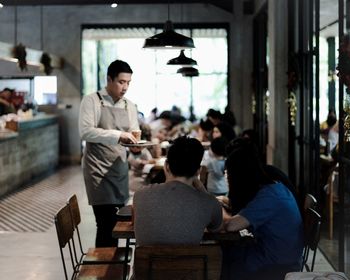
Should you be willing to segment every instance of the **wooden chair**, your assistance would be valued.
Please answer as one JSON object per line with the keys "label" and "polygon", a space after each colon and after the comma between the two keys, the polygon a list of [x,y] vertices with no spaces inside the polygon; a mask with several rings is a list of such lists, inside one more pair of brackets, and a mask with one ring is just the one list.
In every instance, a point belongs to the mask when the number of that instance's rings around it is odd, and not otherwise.
{"label": "wooden chair", "polygon": [[[313,271],[318,244],[320,238],[321,216],[313,209],[309,208],[305,210],[304,223],[304,247],[302,259],[302,263],[301,272],[305,268],[307,272]],[[313,251],[312,259],[311,264],[307,263],[309,256],[310,250]]]}
{"label": "wooden chair", "polygon": [[68,275],[64,252],[68,250],[73,271],[70,279],[82,280],[91,279],[107,280],[111,279],[116,280],[123,279],[123,265],[119,264],[109,264],[87,265],[83,265],[76,261],[73,250],[74,250],[73,240],[74,228],[71,216],[71,213],[69,205],[64,205],[57,213],[54,218],[57,234],[61,257],[65,275],[65,279],[68,280]]}
{"label": "wooden chair", "polygon": [[79,244],[80,253],[80,257],[78,259],[75,244],[73,238],[73,250],[75,257],[79,263],[88,264],[98,264],[119,263],[130,262],[132,254],[132,248],[129,248],[127,252],[125,248],[116,247],[94,248],[90,248],[85,252],[82,245],[80,234],[78,226],[80,224],[81,220],[80,212],[77,198],[75,194],[69,198],[67,203],[70,209],[72,220],[74,228],[74,232],[76,232],[77,239]]}
{"label": "wooden chair", "polygon": [[327,194],[326,199],[327,207],[328,229],[328,233],[329,239],[333,239],[333,227],[334,219],[333,220],[334,213],[334,203],[338,203],[338,182],[339,174],[337,169],[334,169],[329,176],[327,184],[327,191],[326,189]]}
{"label": "wooden chair", "polygon": [[221,248],[216,245],[156,245],[154,246],[144,246],[136,247],[135,251],[134,272],[134,279],[139,280],[173,280],[177,279],[190,280],[209,280],[220,279],[221,265]]}

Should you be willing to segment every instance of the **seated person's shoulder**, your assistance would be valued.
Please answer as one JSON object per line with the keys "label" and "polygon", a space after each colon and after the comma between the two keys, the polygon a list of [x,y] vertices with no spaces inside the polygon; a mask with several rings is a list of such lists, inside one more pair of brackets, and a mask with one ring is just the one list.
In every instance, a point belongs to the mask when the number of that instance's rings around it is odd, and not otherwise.
{"label": "seated person's shoulder", "polygon": [[146,185],[139,189],[135,191],[134,196],[134,198],[140,196],[142,196],[147,193],[156,193],[158,191],[162,190],[164,187],[164,183],[159,183],[161,184],[156,183],[154,184],[152,184]]}

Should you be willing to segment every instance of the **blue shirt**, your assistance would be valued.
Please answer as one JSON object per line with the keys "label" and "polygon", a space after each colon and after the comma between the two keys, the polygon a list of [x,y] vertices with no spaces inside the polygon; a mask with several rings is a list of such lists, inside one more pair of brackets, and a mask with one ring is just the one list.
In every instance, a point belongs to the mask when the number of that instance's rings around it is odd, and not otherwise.
{"label": "blue shirt", "polygon": [[274,265],[278,264],[295,266],[296,268],[300,267],[303,247],[303,225],[301,215],[294,197],[287,187],[280,183],[270,185],[266,185],[258,192],[256,196],[245,208],[241,210],[239,214],[247,219],[252,227],[253,233],[256,238],[257,242],[255,246],[249,248],[246,253],[246,267],[248,271],[253,271],[267,265]]}

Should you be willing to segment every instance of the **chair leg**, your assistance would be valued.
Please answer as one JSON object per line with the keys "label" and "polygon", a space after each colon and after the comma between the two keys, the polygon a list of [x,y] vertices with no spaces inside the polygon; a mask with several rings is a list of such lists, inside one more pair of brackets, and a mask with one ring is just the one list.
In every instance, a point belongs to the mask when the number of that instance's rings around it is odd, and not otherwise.
{"label": "chair leg", "polygon": [[316,248],[314,252],[313,251],[313,256],[311,266],[310,271],[313,272],[315,263],[315,259],[317,250]]}
{"label": "chair leg", "polygon": [[332,240],[333,238],[333,210],[334,212],[333,205],[333,192],[332,183],[330,183],[329,186],[328,203],[328,207],[329,211],[328,216],[329,221],[328,222],[328,227],[329,239]]}

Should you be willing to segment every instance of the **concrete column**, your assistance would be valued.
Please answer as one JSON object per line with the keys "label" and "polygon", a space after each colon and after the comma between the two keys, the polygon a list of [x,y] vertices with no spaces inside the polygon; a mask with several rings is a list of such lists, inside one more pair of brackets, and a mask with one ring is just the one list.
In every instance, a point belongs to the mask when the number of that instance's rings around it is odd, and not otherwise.
{"label": "concrete column", "polygon": [[288,47],[288,17],[287,8],[288,10],[287,0],[268,0],[268,33],[269,55],[268,83],[269,95],[269,115],[267,157],[267,162],[277,166],[287,173],[288,167],[288,158],[285,156],[288,155],[288,106],[286,102],[288,94],[286,85],[287,85]]}
{"label": "concrete column", "polygon": [[234,113],[236,117],[238,125],[243,129],[252,128],[253,124],[252,115],[252,77],[253,51],[252,40],[253,26],[252,21],[253,15],[243,15],[243,0],[238,0],[234,2],[234,14],[231,21],[230,38],[229,63],[230,65],[228,76],[230,83],[230,99],[231,109]]}

